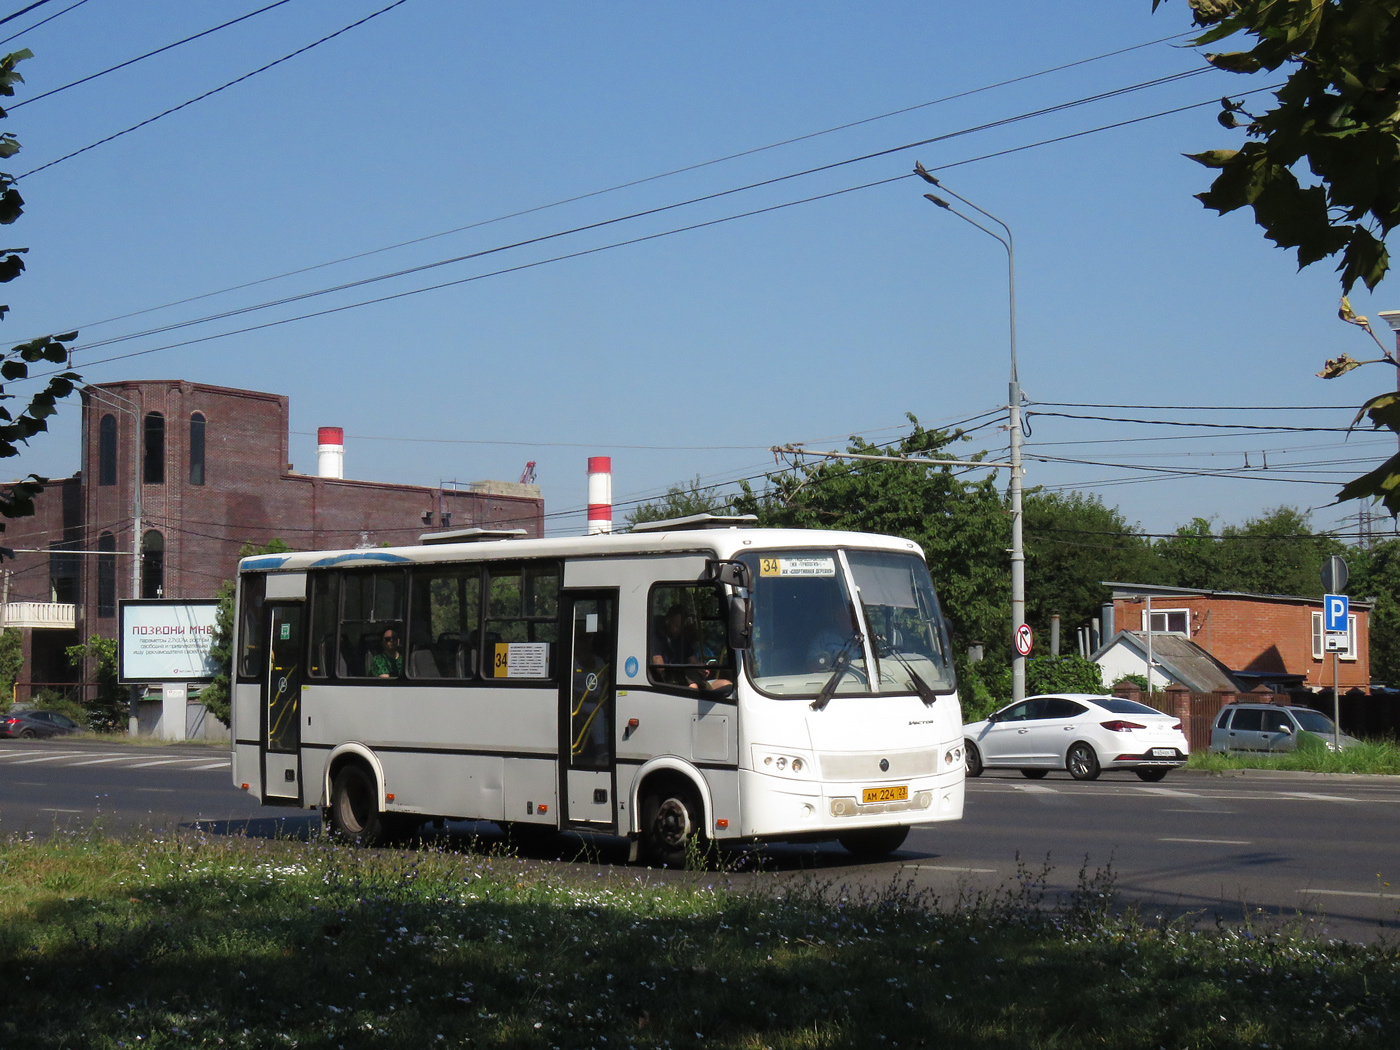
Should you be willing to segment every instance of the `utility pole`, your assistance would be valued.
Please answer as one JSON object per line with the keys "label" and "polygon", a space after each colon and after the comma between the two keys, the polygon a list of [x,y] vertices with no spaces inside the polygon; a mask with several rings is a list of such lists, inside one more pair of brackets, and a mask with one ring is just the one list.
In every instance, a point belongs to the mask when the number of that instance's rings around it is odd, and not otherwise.
{"label": "utility pole", "polygon": [[[1014,253],[1014,239],[1010,227],[1003,221],[964,197],[950,190],[916,161],[915,174],[997,224],[1006,233],[1004,237],[952,207],[949,202],[933,194],[923,194],[927,200],[957,216],[1000,242],[1008,253],[1010,376],[1008,388],[1011,527],[1011,625],[1013,641],[1025,621],[1025,595],[1023,530],[1021,392],[1018,375]],[[1012,645],[1012,701],[1017,702],[1025,697],[1026,658]]]}

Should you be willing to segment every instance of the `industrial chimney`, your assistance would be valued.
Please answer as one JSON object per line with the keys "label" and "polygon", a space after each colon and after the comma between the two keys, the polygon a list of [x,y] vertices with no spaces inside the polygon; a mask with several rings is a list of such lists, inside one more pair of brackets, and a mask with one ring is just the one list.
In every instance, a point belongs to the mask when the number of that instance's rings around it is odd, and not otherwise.
{"label": "industrial chimney", "polygon": [[609,456],[588,457],[588,492],[587,531],[589,535],[611,533],[612,527],[611,462]]}
{"label": "industrial chimney", "polygon": [[318,459],[317,476],[323,478],[343,479],[344,475],[344,436],[342,427],[319,427],[318,432]]}

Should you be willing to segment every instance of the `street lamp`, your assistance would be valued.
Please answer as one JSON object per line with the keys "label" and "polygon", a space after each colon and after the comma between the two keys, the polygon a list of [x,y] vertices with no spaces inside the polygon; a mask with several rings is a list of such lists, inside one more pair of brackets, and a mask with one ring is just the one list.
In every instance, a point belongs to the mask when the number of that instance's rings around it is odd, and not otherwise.
{"label": "street lamp", "polygon": [[[917,161],[914,171],[921,178],[996,223],[1006,233],[1004,237],[952,206],[947,200],[930,193],[925,198],[997,240],[1006,249],[1008,262],[1010,356],[1009,403],[1010,475],[1010,492],[1012,521],[1011,574],[1012,627],[1013,641],[1025,619],[1025,600],[1021,454],[1022,434],[1020,412],[1021,393],[1019,385],[1017,363],[1014,252],[1014,241],[1010,227],[1000,219],[945,186]],[[1025,698],[1025,657],[1016,651],[1013,643],[1012,670],[1012,701],[1018,701]]]}

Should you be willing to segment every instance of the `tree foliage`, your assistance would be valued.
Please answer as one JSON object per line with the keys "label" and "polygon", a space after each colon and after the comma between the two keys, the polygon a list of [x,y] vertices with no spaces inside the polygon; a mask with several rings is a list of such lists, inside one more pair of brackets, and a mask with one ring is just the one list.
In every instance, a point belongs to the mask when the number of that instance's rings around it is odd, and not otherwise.
{"label": "tree foliage", "polygon": [[1026,620],[1042,639],[1048,640],[1052,615],[1058,612],[1067,632],[1090,622],[1111,595],[1102,584],[1103,580],[1143,581],[1153,573],[1153,554],[1149,541],[1114,508],[1106,507],[1099,497],[1076,492],[1050,493],[1030,490],[1023,497],[1023,528],[1026,557]]}
{"label": "tree foliage", "polygon": [[86,643],[68,647],[65,651],[69,660],[80,666],[89,660],[93,661],[93,676],[97,686],[95,698],[82,704],[88,727],[103,730],[114,730],[125,726],[130,715],[126,688],[119,684],[117,642],[113,639],[105,639],[93,634]]}
{"label": "tree foliage", "polygon": [[662,497],[657,500],[639,504],[625,517],[631,525],[704,513],[722,513],[728,506],[728,500],[719,494],[718,486],[703,486],[699,474],[688,483],[672,485]]}
{"label": "tree foliage", "polygon": [[[1009,513],[992,475],[971,481],[953,468],[924,465],[870,462],[824,462],[816,466],[804,465],[771,476],[767,490],[755,494],[747,484],[732,505],[737,513],[755,513],[763,526],[865,531],[900,536],[918,543],[926,553],[929,568],[950,626],[959,675],[966,679],[969,670],[964,653],[970,641],[984,642],[987,666],[981,676],[990,682],[1010,660]],[[911,414],[912,431],[894,449],[852,438],[847,451],[858,454],[929,457],[948,452],[948,446],[962,439],[961,431],[925,430]]]}
{"label": "tree foliage", "polygon": [[1066,692],[1100,694],[1104,692],[1101,670],[1096,663],[1076,655],[1068,655],[1057,657],[1049,656],[1035,657],[1026,662],[1026,695]]}
{"label": "tree foliage", "polygon": [[13,702],[14,696],[14,686],[23,668],[23,635],[21,630],[14,628],[6,628],[0,632],[0,714],[8,710]]}
{"label": "tree foliage", "polygon": [[[1248,140],[1238,149],[1215,149],[1189,156],[1219,173],[1209,190],[1196,197],[1221,215],[1248,205],[1266,236],[1280,247],[1295,249],[1300,268],[1337,255],[1344,295],[1360,281],[1373,290],[1390,268],[1385,239],[1400,220],[1400,0],[1189,0],[1195,23],[1207,30],[1192,43],[1204,47],[1240,34],[1254,39],[1250,50],[1207,54],[1205,59],[1218,69],[1239,73],[1290,70],[1272,108],[1257,116],[1248,112],[1243,101],[1223,100],[1219,122],[1227,128],[1243,127]],[[1349,483],[1338,493],[1338,500],[1369,498],[1383,502],[1392,515],[1400,514],[1400,455]],[[1400,433],[1400,399],[1390,392],[1367,402],[1357,416]],[[1361,364],[1345,354],[1328,362],[1320,376],[1332,379]],[[1357,319],[1344,297],[1341,316],[1370,330],[1365,318]],[[1305,186],[1297,175],[1304,167],[1312,177]],[[1383,345],[1383,360],[1399,365]]]}
{"label": "tree foliage", "polygon": [[[1249,140],[1238,149],[1217,149],[1191,156],[1219,173],[1209,190],[1196,196],[1221,215],[1248,205],[1268,238],[1280,246],[1295,250],[1300,268],[1340,254],[1339,270],[1344,292],[1360,280],[1373,289],[1390,266],[1384,238],[1400,221],[1400,129],[1396,118],[1400,95],[1400,3],[1395,0],[1189,0],[1195,23],[1207,30],[1192,42],[1201,48],[1240,34],[1253,38],[1250,50],[1206,54],[1206,60],[1217,69],[1238,73],[1290,71],[1273,107],[1255,116],[1242,103],[1224,99],[1220,123],[1228,128],[1242,127]],[[1296,174],[1304,165],[1315,179],[1304,185]]]}
{"label": "tree foliage", "polygon": [[1157,579],[1142,581],[1202,589],[1317,597],[1321,595],[1320,571],[1326,557],[1344,552],[1344,546],[1334,538],[1311,531],[1306,515],[1294,508],[1280,506],[1239,526],[1226,526],[1214,534],[1211,520],[1199,517],[1178,528],[1176,536],[1158,542],[1153,550],[1158,563]]}
{"label": "tree foliage", "polygon": [[[29,365],[40,361],[61,365],[68,360],[68,348],[64,345],[77,337],[76,331],[59,335],[45,336],[20,344],[0,355],[0,459],[16,456],[32,437],[47,430],[47,418],[55,413],[58,400],[71,394],[80,377],[70,370],[49,375],[47,384],[31,396],[27,404],[16,414],[5,404],[15,396],[5,392],[5,384],[29,379]],[[44,487],[46,479],[31,473],[27,479],[0,486],[0,519],[26,516],[34,513],[33,499]],[[11,175],[0,172],[0,225],[11,225],[21,216],[24,202]],[[14,66],[33,55],[26,49],[0,57],[0,97],[14,96],[16,84],[24,81]],[[8,283],[23,273],[25,248],[0,249],[0,283]],[[19,152],[20,144],[12,133],[0,133],[0,161]],[[9,306],[0,305],[0,320],[8,313]],[[0,120],[8,114],[0,107]],[[4,530],[4,521],[0,520],[0,531]]]}
{"label": "tree foliage", "polygon": [[1377,543],[1372,548],[1352,551],[1347,555],[1350,572],[1348,592],[1359,597],[1373,599],[1374,605],[1369,620],[1371,676],[1392,686],[1400,685],[1400,540],[1393,539]]}
{"label": "tree foliage", "polygon": [[[234,618],[235,580],[224,580],[215,593],[219,603],[216,612],[215,627],[211,645],[211,657],[217,669],[211,681],[200,691],[198,698],[205,708],[226,727],[230,726],[231,711],[232,641]],[[280,538],[274,538],[260,547],[248,542],[240,549],[239,557],[244,558],[258,555],[287,553],[292,549]]]}

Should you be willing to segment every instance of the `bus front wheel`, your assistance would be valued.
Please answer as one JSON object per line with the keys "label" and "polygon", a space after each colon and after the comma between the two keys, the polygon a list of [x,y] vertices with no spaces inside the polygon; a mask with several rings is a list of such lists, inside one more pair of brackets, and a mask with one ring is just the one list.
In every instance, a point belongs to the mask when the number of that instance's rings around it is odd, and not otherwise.
{"label": "bus front wheel", "polygon": [[388,823],[379,809],[375,779],[371,773],[359,764],[351,764],[342,768],[336,775],[333,783],[330,810],[330,821],[335,836],[352,845],[374,846],[389,838]]}
{"label": "bus front wheel", "polygon": [[643,851],[649,862],[666,867],[685,867],[688,849],[693,844],[698,854],[703,851],[703,811],[698,798],[692,789],[678,785],[668,785],[663,787],[648,789],[641,808],[641,834]]}
{"label": "bus front wheel", "polygon": [[838,841],[846,850],[856,856],[872,858],[884,856],[897,850],[905,840],[910,829],[906,826],[852,830],[839,836]]}

